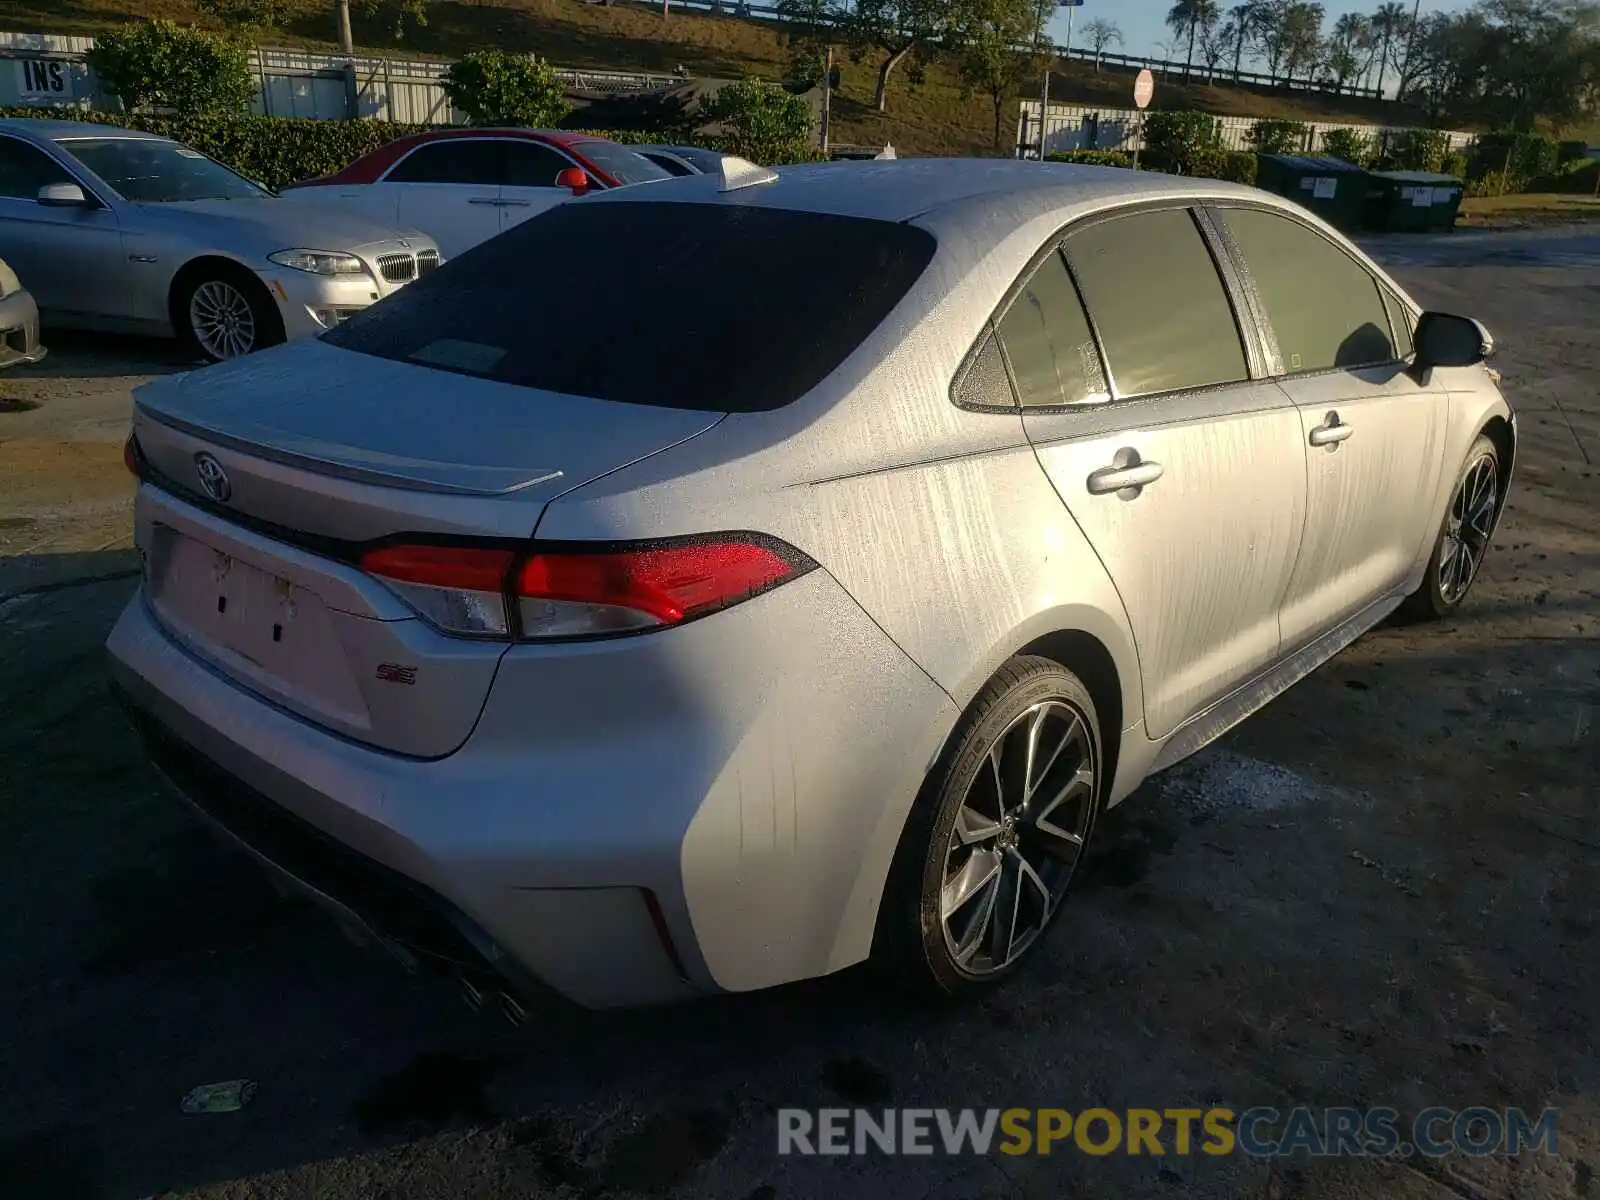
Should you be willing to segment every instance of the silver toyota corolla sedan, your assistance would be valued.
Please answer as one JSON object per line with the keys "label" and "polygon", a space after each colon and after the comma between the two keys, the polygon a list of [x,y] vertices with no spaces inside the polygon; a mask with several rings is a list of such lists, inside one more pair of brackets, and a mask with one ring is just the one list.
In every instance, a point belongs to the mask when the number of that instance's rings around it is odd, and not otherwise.
{"label": "silver toyota corolla sedan", "polygon": [[180,143],[131,130],[72,122],[0,119],[0,253],[26,282],[47,325],[180,337],[197,353],[214,360],[233,358],[288,339],[321,332],[439,264],[438,246],[423,233],[399,231],[330,210],[284,203],[270,192]]}
{"label": "silver toyota corolla sedan", "polygon": [[1397,608],[1437,618],[1461,605],[1496,529],[1517,435],[1475,321],[1419,310],[1394,281],[1336,232],[1288,201],[1235,185],[1046,163],[914,160],[763,171],[745,164],[552,209],[315,341],[141,389],[130,443],[144,581],[109,638],[112,675],[163,773],[224,831],[402,957],[442,961],[479,991],[549,986],[586,1006],[621,1006],[781,984],[876,957],[900,977],[956,993],[1000,981],[1040,948],[1103,809],[1243,719]]}

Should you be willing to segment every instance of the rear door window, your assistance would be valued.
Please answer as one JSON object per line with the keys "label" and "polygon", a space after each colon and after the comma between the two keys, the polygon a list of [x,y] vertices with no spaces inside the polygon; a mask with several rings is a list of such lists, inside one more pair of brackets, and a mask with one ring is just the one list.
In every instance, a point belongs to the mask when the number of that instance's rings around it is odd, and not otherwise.
{"label": "rear door window", "polygon": [[456,258],[323,335],[323,341],[349,350],[531,388],[638,404],[718,412],[765,411],[788,404],[823,380],[878,327],[926,269],[937,245],[930,233],[902,223],[734,204],[596,201],[552,208]]}
{"label": "rear door window", "polygon": [[390,182],[439,183],[498,186],[502,183],[502,151],[505,143],[497,139],[473,138],[452,138],[425,144],[413,151],[392,170],[385,179]]}
{"label": "rear door window", "polygon": [[1066,244],[1067,255],[1100,339],[1119,396],[1128,397],[1224,384],[1249,378],[1242,338],[1225,286],[1191,213],[1183,208],[1134,214],[1100,222],[1071,234]]}
{"label": "rear door window", "polygon": [[1317,232],[1285,216],[1263,210],[1238,208],[1219,211],[1248,267],[1277,341],[1282,367],[1286,373],[1317,372],[1394,362],[1397,356],[1382,288],[1372,274],[1351,256]]}
{"label": "rear door window", "polygon": [[999,334],[1015,381],[1016,391],[1022,406],[1048,406],[1109,400],[1099,355],[1077,292],[1059,251],[1046,256],[999,321]]}

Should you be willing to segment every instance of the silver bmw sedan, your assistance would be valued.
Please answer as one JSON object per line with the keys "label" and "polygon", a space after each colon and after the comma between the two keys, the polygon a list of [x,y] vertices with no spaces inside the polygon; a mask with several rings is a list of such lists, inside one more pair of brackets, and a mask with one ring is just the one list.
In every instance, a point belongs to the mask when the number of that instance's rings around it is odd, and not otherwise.
{"label": "silver bmw sedan", "polygon": [[141,389],[129,444],[144,581],[109,638],[112,674],[157,764],[195,808],[276,871],[408,961],[437,963],[515,1011],[542,985],[599,1008],[762,988],[876,959],[897,979],[955,993],[996,985],[1041,951],[1103,810],[1252,713],[1393,611],[1443,619],[1463,605],[1496,528],[1512,469],[1517,433],[1476,321],[1420,308],[1351,242],[1289,201],[1236,185],[1108,169],[1024,162],[911,160],[762,170],[745,163],[551,209],[318,339]]}
{"label": "silver bmw sedan", "polygon": [[4,118],[0,123],[0,251],[36,299],[45,328],[81,328],[179,337],[197,354],[212,360],[231,359],[289,339],[320,333],[440,264],[434,240],[319,207],[283,203],[274,194],[179,142],[122,128],[61,121]]}

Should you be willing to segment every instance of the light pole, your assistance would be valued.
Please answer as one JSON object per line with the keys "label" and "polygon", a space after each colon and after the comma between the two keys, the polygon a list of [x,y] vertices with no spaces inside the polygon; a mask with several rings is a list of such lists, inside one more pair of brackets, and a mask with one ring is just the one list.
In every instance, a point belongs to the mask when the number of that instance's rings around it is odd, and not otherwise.
{"label": "light pole", "polygon": [[[1047,120],[1049,97],[1050,69],[1054,59],[1054,48],[1046,35],[1044,39],[1046,55],[1045,68],[1041,92],[1041,101],[1039,143],[1039,161],[1044,161],[1046,152]],[[1083,4],[1085,0],[1054,0],[1054,5],[1067,8],[1066,52],[1070,58],[1072,25],[1075,8]],[[1047,20],[1041,22],[1041,31],[1045,30]]]}

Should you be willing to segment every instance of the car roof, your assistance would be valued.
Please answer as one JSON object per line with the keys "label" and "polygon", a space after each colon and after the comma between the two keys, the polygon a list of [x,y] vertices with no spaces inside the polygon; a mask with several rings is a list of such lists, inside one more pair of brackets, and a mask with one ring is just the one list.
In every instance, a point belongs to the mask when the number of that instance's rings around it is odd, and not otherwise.
{"label": "car roof", "polygon": [[374,183],[384,176],[385,172],[416,147],[433,142],[487,138],[508,138],[535,141],[566,148],[579,148],[588,143],[610,142],[606,138],[580,132],[519,127],[490,127],[456,128],[447,127],[427,130],[401,136],[357,158],[338,171],[313,181],[319,183],[360,184]]}
{"label": "car roof", "polygon": [[687,176],[654,184],[648,189],[622,190],[594,198],[594,202],[646,202],[650,201],[715,202],[801,210],[901,222],[956,207],[970,207],[979,220],[986,207],[1004,199],[1014,219],[1050,211],[1080,201],[1100,201],[1106,204],[1169,197],[1217,198],[1262,197],[1264,193],[1241,185],[1123,169],[1009,159],[947,159],[919,158],[862,162],[828,162],[777,168],[775,180],[722,191],[720,174]]}
{"label": "car roof", "polygon": [[23,118],[0,118],[0,131],[15,133],[32,140],[69,140],[73,138],[104,137],[116,137],[129,139],[167,141],[171,139],[142,131],[111,125],[55,119]]}

